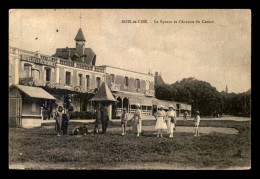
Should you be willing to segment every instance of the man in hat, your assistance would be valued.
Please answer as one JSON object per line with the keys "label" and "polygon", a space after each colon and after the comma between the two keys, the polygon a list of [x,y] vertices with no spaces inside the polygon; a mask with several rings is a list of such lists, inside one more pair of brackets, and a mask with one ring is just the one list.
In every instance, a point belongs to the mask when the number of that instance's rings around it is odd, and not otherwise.
{"label": "man in hat", "polygon": [[175,130],[176,124],[176,113],[172,105],[169,105],[169,111],[167,113],[167,121],[168,133],[170,134],[169,137],[169,138],[173,138],[173,131]]}
{"label": "man in hat", "polygon": [[104,102],[101,107],[100,110],[101,114],[102,126],[102,134],[105,134],[106,132],[107,127],[109,119],[108,104],[109,103]]}
{"label": "man in hat", "polygon": [[122,135],[125,135],[126,134],[127,120],[128,116],[126,107],[124,107],[123,110],[121,117],[121,121],[122,131]]}
{"label": "man in hat", "polygon": [[199,136],[199,129],[198,131],[200,120],[199,112],[198,109],[195,113],[195,120],[194,118],[195,126],[195,135],[193,136]]}

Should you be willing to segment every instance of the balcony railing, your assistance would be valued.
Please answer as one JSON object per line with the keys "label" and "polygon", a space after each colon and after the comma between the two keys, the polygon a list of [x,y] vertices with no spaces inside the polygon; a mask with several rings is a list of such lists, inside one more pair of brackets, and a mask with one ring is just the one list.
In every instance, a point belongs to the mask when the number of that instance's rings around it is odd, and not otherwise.
{"label": "balcony railing", "polygon": [[74,62],[72,61],[60,59],[60,64],[63,65],[74,67]]}
{"label": "balcony railing", "polygon": [[72,67],[80,68],[82,69],[94,71],[104,73],[105,69],[104,67],[100,67],[88,65],[84,63],[78,62],[70,61],[66,59],[62,59],[57,57],[54,57],[46,55],[28,51],[12,47],[9,47],[9,53],[13,54],[20,55],[22,60],[27,61],[32,63],[36,63],[50,66],[55,67],[57,63],[58,64],[59,64]]}
{"label": "balcony railing", "polygon": [[148,96],[152,96],[150,97],[154,96],[155,90],[145,90],[145,95]]}
{"label": "balcony railing", "polygon": [[60,89],[61,87],[60,83],[52,82],[48,81],[44,83],[46,84],[44,86],[51,88]]}
{"label": "balcony railing", "polygon": [[34,82],[33,84],[34,80],[33,82],[33,77],[27,77],[23,78],[19,78],[19,83],[20,85],[33,86]]}
{"label": "balcony railing", "polygon": [[74,89],[74,91],[81,93],[90,93],[94,94],[96,91],[97,90],[93,89],[81,86],[75,86]]}
{"label": "balcony railing", "polygon": [[111,91],[119,91],[120,90],[120,86],[122,85],[118,84],[112,84],[110,88]]}
{"label": "balcony railing", "polygon": [[33,63],[42,64],[49,66],[55,67],[56,63],[56,62],[51,60],[47,60],[39,58],[36,57],[23,54],[21,56],[21,60],[22,60]]}
{"label": "balcony railing", "polygon": [[94,67],[95,71],[99,72],[104,73],[104,68],[102,67],[98,67],[96,66]]}
{"label": "balcony railing", "polygon": [[76,65],[77,68],[80,68],[88,70],[93,70],[93,66],[92,66],[82,63],[77,62]]}
{"label": "balcony railing", "polygon": [[32,52],[20,49],[12,47],[9,47],[9,53],[19,55],[29,55],[34,56],[35,54],[36,53]]}

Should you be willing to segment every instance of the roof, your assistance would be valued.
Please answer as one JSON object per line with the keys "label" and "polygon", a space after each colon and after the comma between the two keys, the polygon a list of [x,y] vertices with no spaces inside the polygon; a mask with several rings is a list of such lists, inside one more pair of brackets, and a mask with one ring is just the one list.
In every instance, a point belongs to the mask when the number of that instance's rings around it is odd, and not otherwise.
{"label": "roof", "polygon": [[[69,54],[68,50],[72,51],[70,53],[70,57],[72,60],[74,55],[75,56],[79,57],[77,53],[76,55],[76,48],[58,48],[57,47],[56,52],[53,56],[65,59],[68,59]],[[96,58],[96,54],[94,52],[91,48],[85,48],[84,51],[84,55],[87,55],[84,58],[84,62],[90,65],[95,65]]]}
{"label": "roof", "polygon": [[24,93],[31,97],[31,98],[35,98],[46,99],[56,100],[57,99],[50,94],[41,88],[37,87],[28,86],[20,85],[13,85],[9,88],[13,88],[16,87]]}
{"label": "roof", "polygon": [[86,41],[81,28],[78,30],[78,32],[74,40],[77,41]]}
{"label": "roof", "polygon": [[113,68],[126,71],[137,73],[144,75],[150,76],[153,77],[153,75],[151,75],[144,73],[131,70],[121,68],[108,65],[101,65],[98,67],[106,67]]}
{"label": "roof", "polygon": [[113,96],[110,90],[105,82],[103,82],[100,88],[92,99],[89,100],[91,101],[117,101]]}
{"label": "roof", "polygon": [[144,96],[143,95],[135,94],[129,94],[122,92],[118,91],[120,92],[117,92],[113,95],[115,95],[121,98],[121,99],[127,97],[129,101],[130,104],[132,105],[137,104],[149,106],[152,106],[152,102],[153,98]]}

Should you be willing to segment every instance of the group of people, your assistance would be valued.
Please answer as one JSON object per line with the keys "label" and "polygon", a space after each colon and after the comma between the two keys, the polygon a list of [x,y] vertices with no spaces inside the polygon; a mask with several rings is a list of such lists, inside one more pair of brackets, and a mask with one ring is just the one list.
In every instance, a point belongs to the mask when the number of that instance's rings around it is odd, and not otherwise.
{"label": "group of people", "polygon": [[[176,122],[177,124],[176,116],[176,112],[171,104],[168,111],[164,111],[164,106],[160,105],[157,112],[154,114],[155,120],[156,118],[155,130],[157,130],[157,137],[163,137],[163,131],[166,130],[169,136],[169,138],[173,138],[173,134],[176,129]],[[137,137],[139,137],[142,131],[142,117],[140,108],[140,104],[136,104],[136,110],[132,118],[128,117],[127,109],[124,107],[121,117],[122,136],[126,134],[127,124],[128,121],[133,121],[132,132],[136,133]],[[69,111],[73,111],[73,107],[71,106],[66,110],[61,106],[59,106],[57,111],[54,112],[55,125],[55,129],[57,132],[57,136],[67,135],[67,132],[69,120]],[[105,103],[101,103],[100,106],[96,112],[96,117],[94,130],[94,134],[102,133],[102,134],[106,133],[107,128],[109,119],[108,105]],[[199,111],[196,111],[194,120],[195,124],[195,136],[199,136],[199,131],[198,129],[200,121]],[[100,122],[102,125],[102,132],[99,131],[99,126]]]}
{"label": "group of people", "polygon": [[65,103],[63,106],[58,106],[57,111],[54,111],[53,113],[53,117],[55,120],[55,129],[57,132],[57,136],[66,135],[67,135],[67,131],[70,117],[70,111],[73,111],[73,106],[70,101],[69,105],[66,107]]}
{"label": "group of people", "polygon": [[54,118],[56,122],[55,123],[55,129],[57,132],[57,136],[66,135],[67,133],[67,131],[69,119],[68,113],[65,113],[64,108],[61,106],[59,106],[57,111],[54,112]]}
{"label": "group of people", "polygon": [[[176,117],[176,113],[172,105],[169,106],[169,109],[166,113],[164,110],[164,106],[160,105],[158,108],[158,110],[154,115],[154,116],[156,120],[155,130],[157,130],[157,137],[163,137],[163,131],[166,130],[169,135],[169,138],[173,138],[173,133],[176,129],[176,124],[177,122]],[[122,135],[126,135],[127,122],[130,121],[134,120],[132,131],[136,133],[137,133],[137,137],[139,137],[141,132],[142,132],[142,119],[141,115],[140,104],[136,104],[136,108],[137,108],[132,118],[128,119],[127,109],[125,107],[121,116]],[[199,136],[199,131],[198,129],[200,121],[199,111],[196,111],[194,120],[195,124],[195,136]]]}

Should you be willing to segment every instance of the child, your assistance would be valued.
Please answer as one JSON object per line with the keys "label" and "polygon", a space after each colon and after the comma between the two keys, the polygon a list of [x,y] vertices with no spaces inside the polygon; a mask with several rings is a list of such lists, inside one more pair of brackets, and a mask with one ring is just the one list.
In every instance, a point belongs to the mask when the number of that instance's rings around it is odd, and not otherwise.
{"label": "child", "polygon": [[167,129],[167,127],[165,121],[166,114],[164,110],[163,111],[163,107],[164,106],[160,105],[158,110],[155,114],[156,120],[156,124],[155,129],[158,131],[157,136],[158,138],[159,136],[163,137],[162,134],[163,129]]}
{"label": "child", "polygon": [[84,124],[83,126],[78,126],[73,129],[72,132],[73,135],[87,135],[88,131],[88,124]]}
{"label": "child", "polygon": [[169,111],[167,113],[167,117],[168,121],[167,119],[168,132],[170,133],[169,138],[173,138],[173,131],[175,131],[176,119],[176,112],[174,110],[172,105],[169,106]]}
{"label": "child", "polygon": [[127,121],[128,115],[126,111],[128,109],[124,108],[123,107],[123,112],[121,116],[121,123],[122,131],[122,135],[125,135],[126,133]]}
{"label": "child", "polygon": [[193,136],[199,136],[199,130],[198,129],[200,121],[199,111],[196,111],[195,116],[194,123],[195,121],[195,135]]}

